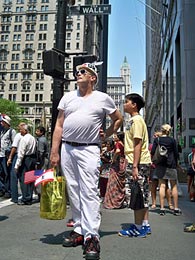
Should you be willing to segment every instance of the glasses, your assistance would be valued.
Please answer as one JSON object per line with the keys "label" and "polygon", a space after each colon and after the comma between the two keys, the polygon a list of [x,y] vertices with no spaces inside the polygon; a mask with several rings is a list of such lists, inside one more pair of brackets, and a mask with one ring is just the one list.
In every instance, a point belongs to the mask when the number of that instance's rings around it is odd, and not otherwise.
{"label": "glasses", "polygon": [[75,72],[75,76],[78,76],[79,72],[80,74],[84,74],[88,73],[88,71],[84,69],[80,69],[82,70],[79,70]]}

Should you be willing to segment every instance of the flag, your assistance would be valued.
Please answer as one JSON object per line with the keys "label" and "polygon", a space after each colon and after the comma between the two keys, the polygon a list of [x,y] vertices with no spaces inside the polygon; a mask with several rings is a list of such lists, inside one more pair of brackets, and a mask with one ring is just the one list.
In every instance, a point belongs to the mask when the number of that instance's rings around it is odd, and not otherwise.
{"label": "flag", "polygon": [[43,174],[44,170],[31,170],[33,171],[29,171],[25,172],[24,177],[24,183],[27,184],[34,182],[39,176]]}
{"label": "flag", "polygon": [[54,181],[54,171],[53,169],[49,169],[49,170],[44,171],[44,173],[39,177],[35,180],[35,187],[40,184],[43,183],[50,182]]}

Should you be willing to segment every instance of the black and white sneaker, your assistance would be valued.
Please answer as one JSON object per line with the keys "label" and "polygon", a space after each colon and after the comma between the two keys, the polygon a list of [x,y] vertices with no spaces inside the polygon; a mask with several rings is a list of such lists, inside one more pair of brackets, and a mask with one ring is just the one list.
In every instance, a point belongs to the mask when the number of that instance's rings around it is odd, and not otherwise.
{"label": "black and white sneaker", "polygon": [[91,238],[87,238],[84,245],[83,250],[84,248],[83,254],[85,255],[85,259],[88,260],[98,260],[100,256],[100,246],[99,241],[97,237],[92,236]]}

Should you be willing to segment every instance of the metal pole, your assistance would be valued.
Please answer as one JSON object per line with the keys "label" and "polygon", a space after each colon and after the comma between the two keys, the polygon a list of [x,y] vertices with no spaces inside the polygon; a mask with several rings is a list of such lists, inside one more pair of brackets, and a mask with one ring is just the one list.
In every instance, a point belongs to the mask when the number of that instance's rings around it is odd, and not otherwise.
{"label": "metal pole", "polygon": [[[58,0],[57,20],[56,35],[56,49],[60,50],[64,52],[65,52],[65,48],[66,30],[66,14],[67,4],[68,0]],[[52,137],[55,126],[58,113],[57,107],[59,103],[59,102],[62,97],[64,93],[64,81],[65,80],[61,79],[54,78],[53,91],[52,111],[52,115],[51,134],[51,139],[52,141]]]}

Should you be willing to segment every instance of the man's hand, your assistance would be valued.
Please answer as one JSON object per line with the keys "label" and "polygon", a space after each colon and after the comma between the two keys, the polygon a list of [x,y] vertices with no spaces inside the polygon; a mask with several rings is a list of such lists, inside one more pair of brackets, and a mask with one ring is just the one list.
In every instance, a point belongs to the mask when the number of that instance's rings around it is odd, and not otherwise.
{"label": "man's hand", "polygon": [[51,151],[50,160],[51,167],[57,167],[58,166],[60,161],[60,157],[59,153],[52,153]]}

